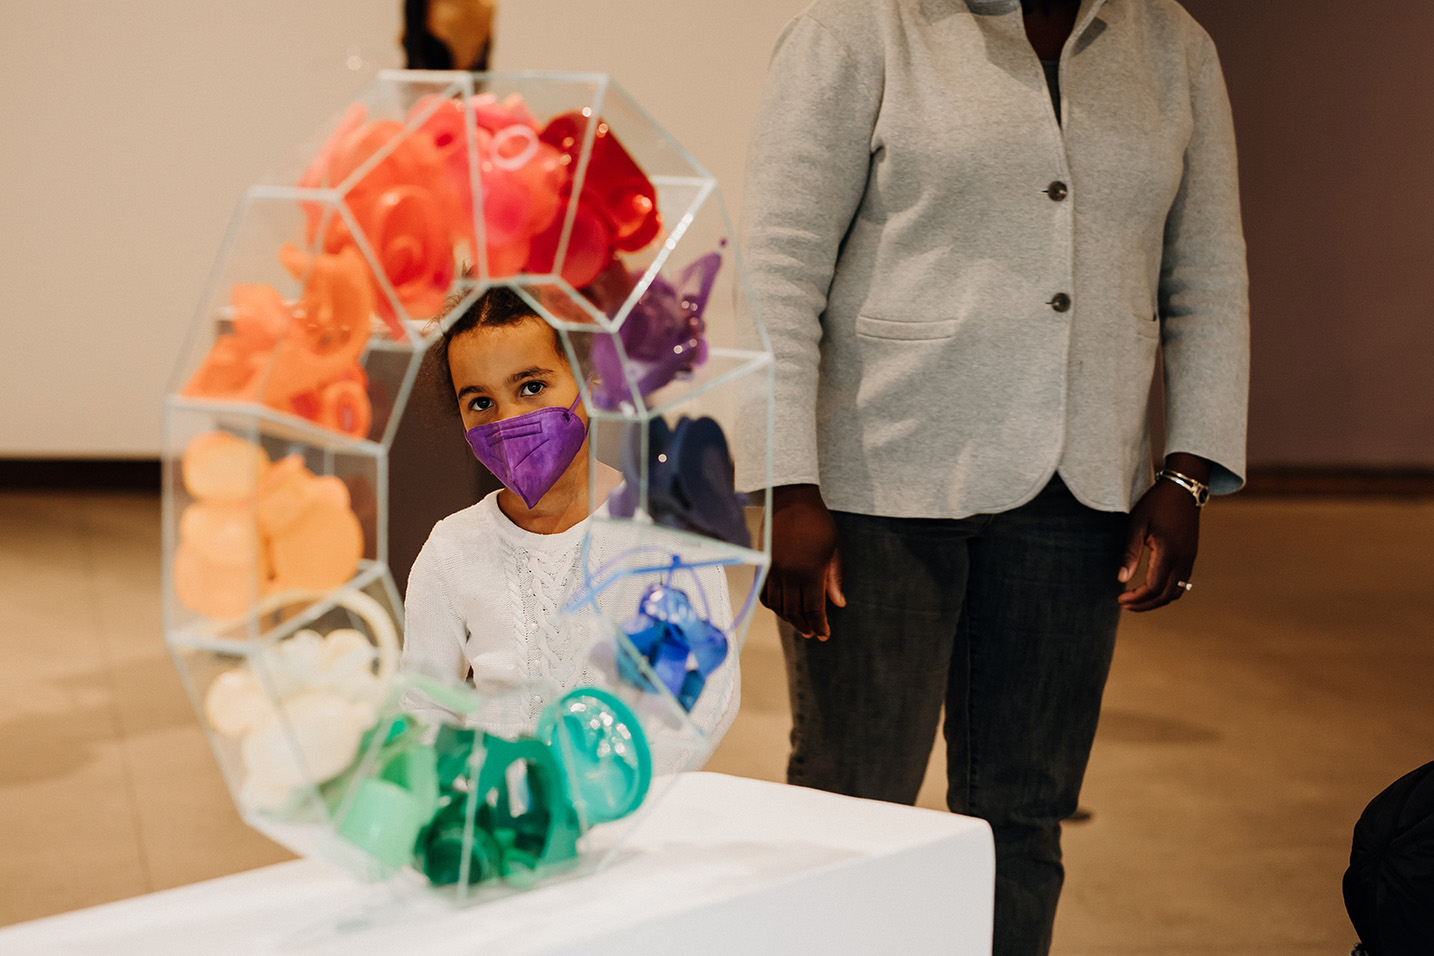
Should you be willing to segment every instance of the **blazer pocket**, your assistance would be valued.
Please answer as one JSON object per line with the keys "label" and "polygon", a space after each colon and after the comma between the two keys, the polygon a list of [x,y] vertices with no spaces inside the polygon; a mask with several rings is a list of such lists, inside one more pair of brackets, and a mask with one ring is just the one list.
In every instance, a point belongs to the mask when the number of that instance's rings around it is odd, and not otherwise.
{"label": "blazer pocket", "polygon": [[855,326],[857,335],[872,338],[913,341],[918,340],[932,340],[950,338],[955,335],[958,327],[958,320],[922,321],[918,322],[896,321],[872,318],[865,316],[857,316]]}
{"label": "blazer pocket", "polygon": [[1135,319],[1136,329],[1147,337],[1158,338],[1161,332],[1161,326],[1157,312],[1151,312],[1144,315],[1136,314]]}

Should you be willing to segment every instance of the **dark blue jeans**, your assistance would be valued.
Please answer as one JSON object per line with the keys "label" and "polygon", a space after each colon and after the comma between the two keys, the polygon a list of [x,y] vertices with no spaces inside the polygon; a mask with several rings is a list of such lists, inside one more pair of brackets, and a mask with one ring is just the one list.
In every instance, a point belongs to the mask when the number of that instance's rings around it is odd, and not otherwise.
{"label": "dark blue jeans", "polygon": [[856,796],[910,804],[917,796],[944,703],[949,809],[988,820],[996,843],[995,956],[1033,956],[1047,953],[1063,875],[1059,823],[1075,811],[1112,656],[1119,614],[1117,578],[1128,516],[1085,508],[1057,478],[1031,503],[1008,512],[960,519],[904,519],[836,513],[847,607],[827,606],[832,635],[828,642],[805,639],[782,627],[794,723],[788,782]]}

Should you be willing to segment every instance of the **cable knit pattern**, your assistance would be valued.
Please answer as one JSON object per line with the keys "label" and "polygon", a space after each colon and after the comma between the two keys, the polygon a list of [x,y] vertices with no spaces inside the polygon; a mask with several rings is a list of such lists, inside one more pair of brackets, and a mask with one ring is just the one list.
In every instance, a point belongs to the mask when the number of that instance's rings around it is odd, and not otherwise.
{"label": "cable knit pattern", "polygon": [[[474,684],[525,684],[524,693],[497,696],[483,718],[487,729],[508,736],[531,732],[544,705],[568,690],[586,684],[607,685],[600,662],[612,636],[590,615],[561,615],[565,603],[583,581],[582,550],[588,531],[593,529],[587,567],[594,570],[617,558],[623,565],[662,563],[650,553],[625,559],[624,555],[642,542],[637,529],[624,523],[587,520],[564,532],[544,536],[519,529],[497,508],[497,492],[438,523],[412,567],[405,604],[406,627],[403,668],[437,676],[466,678],[471,667]],[[729,728],[741,699],[736,649],[713,675],[689,718],[702,735],[682,721],[645,720],[658,773],[692,769],[707,758]],[[706,568],[693,575],[681,571],[674,581],[700,606],[704,593],[713,625],[730,631],[732,616],[725,575],[720,568]],[[635,614],[642,592],[662,573],[621,577],[599,595],[598,608],[609,622],[620,623]],[[434,719],[446,716],[442,710],[410,694],[404,707]],[[655,700],[647,717],[661,711]]]}

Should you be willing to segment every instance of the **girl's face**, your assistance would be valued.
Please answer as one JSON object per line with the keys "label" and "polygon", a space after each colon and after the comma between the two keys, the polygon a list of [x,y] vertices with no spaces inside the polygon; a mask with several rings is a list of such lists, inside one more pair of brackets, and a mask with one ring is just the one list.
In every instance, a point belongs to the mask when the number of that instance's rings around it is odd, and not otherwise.
{"label": "girl's face", "polygon": [[[552,327],[535,315],[514,324],[499,326],[478,326],[457,336],[449,343],[448,362],[465,430],[550,406],[570,407],[578,397],[579,387],[566,357],[559,352]],[[585,412],[580,402],[575,411],[585,420]]]}

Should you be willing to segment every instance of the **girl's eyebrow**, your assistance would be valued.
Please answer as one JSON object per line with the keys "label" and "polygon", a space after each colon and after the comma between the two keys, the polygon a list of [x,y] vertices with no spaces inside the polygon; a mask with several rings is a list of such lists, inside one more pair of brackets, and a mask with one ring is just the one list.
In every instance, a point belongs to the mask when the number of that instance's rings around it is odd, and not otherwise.
{"label": "girl's eyebrow", "polygon": [[[531,378],[552,377],[555,373],[551,370],[537,365],[517,372],[510,376],[508,383],[513,384]],[[458,390],[457,396],[460,400],[469,393],[477,393],[482,394],[485,390],[479,385],[467,385]]]}
{"label": "girl's eyebrow", "polygon": [[510,384],[518,382],[525,379],[537,377],[552,376],[553,370],[541,367],[535,366],[514,373],[508,380]]}

